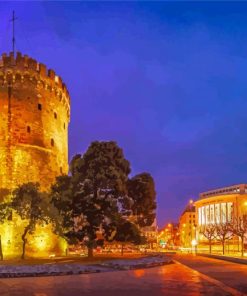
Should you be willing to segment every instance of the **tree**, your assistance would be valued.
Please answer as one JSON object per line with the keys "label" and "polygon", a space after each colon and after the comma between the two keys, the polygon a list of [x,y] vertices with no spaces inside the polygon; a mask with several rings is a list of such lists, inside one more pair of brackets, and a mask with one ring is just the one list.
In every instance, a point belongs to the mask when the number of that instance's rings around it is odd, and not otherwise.
{"label": "tree", "polygon": [[[106,234],[112,229],[111,224],[117,214],[126,210],[127,190],[126,184],[130,168],[129,162],[124,158],[123,151],[119,148],[115,142],[93,142],[84,155],[76,155],[72,160],[70,166],[71,177],[64,177],[64,179],[57,179],[57,183],[52,188],[52,203],[60,212],[64,216],[63,223],[68,224],[69,228],[65,235],[69,239],[76,239],[81,242],[84,242],[88,249],[88,256],[93,257],[93,247],[100,241],[97,235],[99,232],[107,239]],[[64,204],[67,209],[63,210]]]}
{"label": "tree", "polygon": [[209,252],[211,255],[212,249],[212,242],[214,238],[215,240],[216,234],[216,225],[214,224],[209,224],[207,225],[206,225],[200,229],[200,233],[204,235],[204,237],[208,240],[209,246]]}
{"label": "tree", "polygon": [[128,185],[128,195],[133,199],[133,203],[131,208],[132,212],[136,219],[137,224],[141,227],[147,226],[151,226],[153,223],[155,218],[156,202],[156,195],[154,181],[152,177],[149,173],[141,173],[128,180],[127,187]]}
{"label": "tree", "polygon": [[222,250],[223,256],[225,253],[225,241],[231,239],[233,234],[232,231],[231,226],[229,222],[223,222],[215,224],[216,238],[217,240],[221,242],[222,246]]}
{"label": "tree", "polygon": [[230,225],[231,231],[234,235],[238,236],[241,240],[241,255],[244,256],[244,239],[247,233],[247,216],[245,215],[241,216],[243,217],[233,218],[232,224]]}
{"label": "tree", "polygon": [[116,222],[114,226],[115,230],[114,228],[112,239],[113,240],[117,242],[121,243],[121,253],[123,256],[124,246],[126,243],[130,243],[138,245],[147,243],[145,237],[141,235],[140,231],[137,225],[121,217],[116,221]]}
{"label": "tree", "polygon": [[51,186],[50,195],[50,202],[52,206],[50,211],[51,221],[53,225],[54,232],[69,241],[74,228],[74,222],[72,213],[73,207],[73,188],[71,180],[71,176],[63,175],[57,177],[55,183]]}
{"label": "tree", "polygon": [[39,191],[39,184],[30,182],[19,186],[18,188],[14,190],[12,199],[11,204],[12,209],[19,215],[21,219],[26,221],[26,226],[25,224],[24,230],[21,237],[23,242],[21,259],[25,259],[25,255],[27,240],[27,235],[32,234],[35,230],[36,226],[40,223],[44,223],[48,224],[49,220],[48,211],[47,213],[48,206],[45,195]]}

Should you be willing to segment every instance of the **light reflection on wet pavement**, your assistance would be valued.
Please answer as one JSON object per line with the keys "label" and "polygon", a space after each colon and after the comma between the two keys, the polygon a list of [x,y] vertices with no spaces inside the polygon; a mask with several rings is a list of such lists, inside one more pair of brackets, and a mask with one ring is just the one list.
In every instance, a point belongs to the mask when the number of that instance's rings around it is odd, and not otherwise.
{"label": "light reflection on wet pavement", "polygon": [[98,296],[150,296],[167,295],[182,296],[187,295],[191,296],[202,295],[218,296],[225,295],[233,295],[224,291],[217,286],[203,279],[197,271],[190,270],[182,265],[175,264],[171,264],[160,267],[127,271],[108,272],[95,274],[67,276],[29,278],[3,279],[0,280],[0,296],[78,296],[83,295]]}

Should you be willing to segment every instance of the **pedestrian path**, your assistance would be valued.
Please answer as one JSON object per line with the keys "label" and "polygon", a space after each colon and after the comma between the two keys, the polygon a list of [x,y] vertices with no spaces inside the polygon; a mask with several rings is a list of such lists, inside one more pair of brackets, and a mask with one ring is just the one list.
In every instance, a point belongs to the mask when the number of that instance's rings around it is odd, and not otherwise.
{"label": "pedestrian path", "polygon": [[28,278],[0,279],[0,296],[76,296],[80,295],[87,296],[149,296],[159,296],[163,295],[168,296],[196,296],[200,295],[219,296],[228,296],[233,294],[214,283],[204,279],[199,272],[192,270],[181,264],[172,264],[159,267],[144,269],[140,269],[128,271],[121,271],[93,274],[68,276],[48,277]]}

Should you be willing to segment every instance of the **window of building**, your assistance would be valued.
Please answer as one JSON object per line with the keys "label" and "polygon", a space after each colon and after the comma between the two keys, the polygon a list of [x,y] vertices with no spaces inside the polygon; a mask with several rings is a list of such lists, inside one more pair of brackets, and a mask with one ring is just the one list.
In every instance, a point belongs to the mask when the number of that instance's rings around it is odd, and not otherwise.
{"label": "window of building", "polygon": [[54,144],[54,139],[51,139],[51,145],[53,148]]}
{"label": "window of building", "polygon": [[60,169],[60,173],[63,174],[63,171],[61,166]]}
{"label": "window of building", "polygon": [[38,103],[38,110],[42,110],[42,104]]}
{"label": "window of building", "polygon": [[27,126],[27,133],[30,133],[31,131],[31,127],[29,126]]}
{"label": "window of building", "polygon": [[66,127],[65,122],[64,124],[64,130]]}
{"label": "window of building", "polygon": [[57,119],[57,114],[58,113],[54,112],[54,118]]}

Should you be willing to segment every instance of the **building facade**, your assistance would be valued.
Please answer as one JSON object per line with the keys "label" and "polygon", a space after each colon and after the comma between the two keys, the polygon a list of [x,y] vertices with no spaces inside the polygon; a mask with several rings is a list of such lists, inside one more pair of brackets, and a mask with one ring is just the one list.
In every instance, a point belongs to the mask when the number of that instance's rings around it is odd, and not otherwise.
{"label": "building facade", "polygon": [[47,70],[46,66],[25,55],[23,56],[17,52],[16,58],[12,52],[10,55],[3,54],[0,60],[0,167],[0,188],[5,189],[12,189],[20,184],[28,182],[39,182],[43,190],[47,190],[57,175],[68,172],[68,126],[70,118],[70,98],[66,87],[59,76],[57,76],[53,70]]}
{"label": "building facade", "polygon": [[196,240],[197,236],[196,232],[197,214],[195,208],[195,207],[192,203],[186,207],[179,220],[179,233],[180,245],[182,248],[186,248],[191,249],[193,244],[193,241]]}
{"label": "building facade", "polygon": [[[19,53],[15,56],[11,52],[9,55],[3,54],[0,60],[0,171],[0,198],[1,202],[16,186],[29,182],[40,182],[41,190],[47,191],[57,175],[68,174],[68,127],[70,119],[70,98],[66,87],[59,76],[51,69],[47,70],[46,66],[27,56]],[[47,255],[52,252],[61,251],[64,242],[54,235],[50,225],[45,227],[40,226],[28,241],[27,253],[38,256]],[[13,216],[9,221],[0,226],[3,251],[4,255],[14,256],[20,254],[21,234],[25,223],[17,217]]]}
{"label": "building facade", "polygon": [[[198,219],[197,220],[198,246],[200,249],[206,248],[207,240],[202,233],[208,225],[213,225],[229,223],[233,223],[234,219],[238,219],[243,216],[247,214],[247,184],[238,184],[240,185],[235,185],[208,191],[200,194],[200,199],[195,202],[196,211]],[[232,251],[236,251],[239,249],[239,245],[238,238],[233,237],[228,243]],[[216,239],[214,242],[216,249],[220,248],[219,244]]]}

